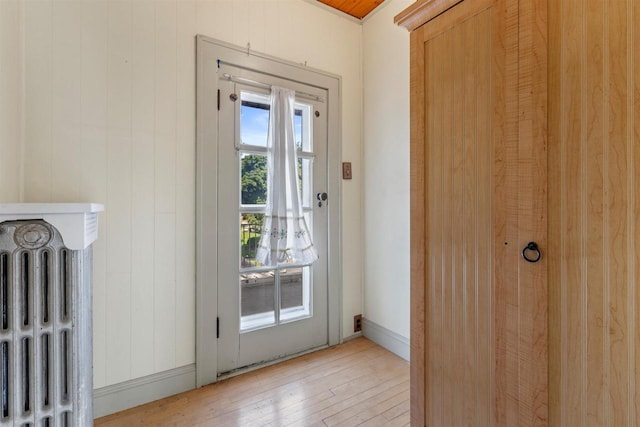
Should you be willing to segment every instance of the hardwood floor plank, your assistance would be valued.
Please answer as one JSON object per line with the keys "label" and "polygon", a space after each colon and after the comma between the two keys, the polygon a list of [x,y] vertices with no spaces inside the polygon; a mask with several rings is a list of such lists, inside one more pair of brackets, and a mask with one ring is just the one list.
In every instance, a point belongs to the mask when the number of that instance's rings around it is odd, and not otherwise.
{"label": "hardwood floor plank", "polygon": [[335,425],[401,426],[409,424],[409,364],[376,344],[364,338],[357,338],[338,346],[312,353],[284,362],[224,380],[212,385],[197,389],[95,420],[95,427],[170,426],[174,427],[213,426],[301,426],[305,427]]}
{"label": "hardwood floor plank", "polygon": [[349,426],[359,425],[379,415],[400,403],[409,399],[408,384],[402,383],[366,401],[361,402],[338,414],[322,421],[328,426],[345,427]]}
{"label": "hardwood floor plank", "polygon": [[377,380],[377,384],[372,387],[368,387],[364,390],[353,394],[348,394],[352,397],[342,396],[338,396],[313,406],[302,414],[297,414],[298,419],[291,420],[294,416],[286,417],[282,425],[308,425],[316,423],[341,412],[358,403],[364,400],[372,398],[385,391],[388,387],[393,386],[403,381],[398,379],[389,381],[384,380]]}
{"label": "hardwood floor plank", "polygon": [[404,402],[391,409],[400,408],[404,411],[397,413],[396,416],[390,418],[386,414],[392,410],[389,410],[384,413],[370,419],[358,425],[364,427],[375,427],[379,426],[390,427],[395,427],[402,426],[406,425],[410,418],[409,407],[409,402]]}

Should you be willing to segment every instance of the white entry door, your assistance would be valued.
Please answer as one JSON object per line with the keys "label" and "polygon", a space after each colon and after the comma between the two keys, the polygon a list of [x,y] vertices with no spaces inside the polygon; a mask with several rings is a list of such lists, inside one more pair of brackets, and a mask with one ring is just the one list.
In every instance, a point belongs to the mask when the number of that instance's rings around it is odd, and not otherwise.
{"label": "white entry door", "polygon": [[[218,187],[218,281],[218,375],[328,345],[327,250],[328,200],[320,201],[327,192],[327,129],[326,90],[237,67],[221,64],[218,71],[219,84]],[[267,137],[270,108],[270,85],[276,85],[296,90],[295,131],[298,150],[298,174],[304,214],[320,259],[311,265],[286,264],[267,268],[254,259],[261,234],[267,194]]]}

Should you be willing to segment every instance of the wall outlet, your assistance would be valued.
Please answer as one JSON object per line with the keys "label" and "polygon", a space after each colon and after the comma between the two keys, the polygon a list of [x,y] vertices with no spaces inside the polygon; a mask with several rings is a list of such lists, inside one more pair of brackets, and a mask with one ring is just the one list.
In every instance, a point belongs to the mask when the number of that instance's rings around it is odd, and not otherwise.
{"label": "wall outlet", "polygon": [[354,316],[354,332],[358,332],[362,331],[362,315],[360,314]]}

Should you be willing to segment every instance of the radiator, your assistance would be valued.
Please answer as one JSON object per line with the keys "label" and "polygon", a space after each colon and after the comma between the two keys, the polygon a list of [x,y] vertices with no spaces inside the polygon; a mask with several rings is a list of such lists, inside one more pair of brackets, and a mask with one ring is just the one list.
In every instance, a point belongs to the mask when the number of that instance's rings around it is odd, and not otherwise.
{"label": "radiator", "polygon": [[91,305],[92,301],[91,278],[91,245],[82,250],[72,250],[65,246],[59,231],[52,225],[42,220],[24,220],[0,222],[0,426],[42,427],[49,426],[72,426],[83,427],[92,425],[92,378]]}

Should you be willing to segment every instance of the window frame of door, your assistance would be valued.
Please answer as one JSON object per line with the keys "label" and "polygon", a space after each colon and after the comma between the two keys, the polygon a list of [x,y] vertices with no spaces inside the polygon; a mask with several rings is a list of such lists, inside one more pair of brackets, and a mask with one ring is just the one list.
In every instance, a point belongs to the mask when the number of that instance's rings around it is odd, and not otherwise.
{"label": "window frame of door", "polygon": [[[217,381],[217,341],[215,337],[217,328],[218,306],[217,260],[218,256],[217,210],[218,164],[218,84],[217,71],[219,61],[241,68],[276,76],[325,89],[327,93],[327,161],[328,193],[332,196],[328,205],[328,270],[327,274],[328,310],[328,346],[342,343],[341,328],[342,321],[341,298],[342,287],[341,208],[341,88],[342,84],[340,76],[237,46],[202,35],[196,35],[196,242],[196,387],[200,387]],[[205,262],[213,259],[217,262]]]}

